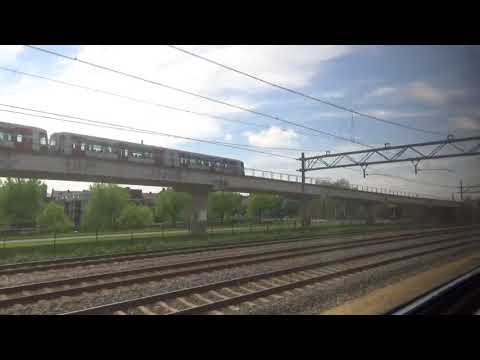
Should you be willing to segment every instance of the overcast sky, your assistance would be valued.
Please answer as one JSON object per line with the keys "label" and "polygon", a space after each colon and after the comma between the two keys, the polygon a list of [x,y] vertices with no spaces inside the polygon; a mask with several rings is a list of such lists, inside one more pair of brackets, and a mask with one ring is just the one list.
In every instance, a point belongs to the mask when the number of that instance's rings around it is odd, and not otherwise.
{"label": "overcast sky", "polygon": [[[186,46],[182,48],[290,88],[297,89],[328,101],[397,122],[458,137],[480,135],[480,100],[479,81],[480,47],[438,46]],[[0,46],[0,66],[115,93],[153,103],[162,104],[250,123],[258,126],[180,112],[154,105],[133,101],[0,70],[0,103],[26,107],[189,137],[258,146],[304,149],[310,154],[361,149],[360,146],[246,112],[98,69],[21,46]],[[384,124],[288,93],[190,56],[167,46],[42,46],[48,49],[134,74],[186,90],[276,116],[371,145],[398,144],[436,140],[443,136],[422,133]],[[465,184],[480,184],[479,157],[422,162],[419,168],[446,169],[450,171],[424,171],[415,176],[410,163],[373,166],[366,172],[372,174],[364,180],[360,170],[324,170],[308,174],[313,177],[336,179],[343,177],[354,183],[428,194],[450,196],[455,189],[446,187],[456,185],[462,178]],[[65,131],[131,141],[241,159],[246,167],[292,173],[298,168],[298,162],[229,148],[167,137],[94,127],[0,112],[0,120],[45,128],[49,133]],[[86,188],[86,183],[48,181],[49,188],[76,190]],[[269,150],[274,153],[298,157],[300,152]],[[379,173],[393,175],[420,182],[424,185],[396,178],[374,175]],[[159,191],[155,188],[142,187],[148,191]]]}

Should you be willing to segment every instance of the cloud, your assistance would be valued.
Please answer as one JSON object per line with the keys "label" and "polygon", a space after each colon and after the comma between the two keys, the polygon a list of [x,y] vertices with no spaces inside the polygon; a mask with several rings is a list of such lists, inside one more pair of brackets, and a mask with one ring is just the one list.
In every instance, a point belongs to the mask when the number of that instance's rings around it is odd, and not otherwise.
{"label": "cloud", "polygon": [[232,135],[230,133],[226,133],[228,134],[225,134],[224,138],[227,142],[228,141],[232,140]]}
{"label": "cloud", "polygon": [[248,131],[243,134],[247,137],[250,144],[258,146],[272,147],[273,146],[285,146],[292,145],[299,136],[294,130],[290,129],[285,131],[278,127],[273,126],[268,129],[256,133]]}
{"label": "cloud", "polygon": [[392,94],[396,92],[397,90],[396,88],[392,87],[380,87],[367,94],[367,97],[371,97],[384,96]]}
{"label": "cloud", "polygon": [[391,98],[395,97],[397,101],[413,100],[419,102],[431,105],[439,105],[444,104],[456,97],[465,96],[465,91],[458,89],[440,89],[425,81],[413,81],[403,86],[397,87],[385,86],[387,87],[380,87],[375,89],[366,95],[367,98],[372,97],[387,97]]}
{"label": "cloud", "polygon": [[14,62],[18,55],[22,52],[24,46],[20,45],[1,45],[0,48],[0,65],[3,65],[8,64]]}
{"label": "cloud", "polygon": [[366,112],[369,114],[377,117],[392,118],[412,118],[429,117],[433,115],[434,113],[430,111],[400,111],[388,109],[373,109]]}
{"label": "cloud", "polygon": [[452,124],[454,129],[471,130],[480,130],[480,117],[475,117],[461,116],[453,119]]}
{"label": "cloud", "polygon": [[445,103],[448,98],[448,92],[439,90],[435,88],[427,82],[417,81],[410,84],[406,87],[406,93],[409,97],[417,99],[423,102],[435,104],[441,104]]}
{"label": "cloud", "polygon": [[343,90],[338,90],[334,91],[329,91],[321,93],[320,96],[321,98],[325,98],[336,99],[345,97],[346,92]]}

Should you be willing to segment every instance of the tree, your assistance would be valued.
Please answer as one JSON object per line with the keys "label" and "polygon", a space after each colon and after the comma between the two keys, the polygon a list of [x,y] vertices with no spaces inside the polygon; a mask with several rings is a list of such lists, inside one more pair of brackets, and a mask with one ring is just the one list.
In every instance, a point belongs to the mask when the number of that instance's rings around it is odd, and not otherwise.
{"label": "tree", "polygon": [[226,218],[228,219],[242,212],[242,199],[241,195],[237,193],[225,192],[213,192],[209,194],[208,203],[208,210],[209,216],[215,218],[219,218],[222,224],[223,224]]}
{"label": "tree", "polygon": [[176,192],[171,189],[162,191],[158,194],[155,200],[155,215],[162,221],[169,220],[174,227],[179,219],[186,216],[187,212],[191,205],[192,199],[191,195],[187,193]]}
{"label": "tree", "polygon": [[123,210],[119,217],[118,221],[121,227],[128,229],[140,228],[144,227],[153,223],[153,216],[152,212],[150,208],[146,206],[140,205],[128,204]]}
{"label": "tree", "polygon": [[65,214],[63,206],[54,202],[50,202],[43,210],[38,219],[38,223],[41,227],[41,230],[45,230],[49,232],[54,232],[56,233],[65,232],[73,228],[73,224]]}
{"label": "tree", "polygon": [[257,219],[260,223],[263,217],[268,216],[274,216],[279,213],[281,205],[281,200],[278,196],[262,194],[251,194],[249,197],[247,207],[247,214],[250,219]]}
{"label": "tree", "polygon": [[284,199],[282,203],[282,216],[294,217],[299,215],[300,209],[300,202],[296,200]]}
{"label": "tree", "polygon": [[37,180],[33,179],[26,180],[24,179],[17,179],[13,180],[8,178],[6,182],[1,185],[0,190],[0,214],[6,225],[20,227],[33,226],[43,206],[47,189],[46,185]]}
{"label": "tree", "polygon": [[87,202],[82,222],[82,224],[86,229],[93,230],[106,230],[117,229],[119,224],[118,222],[120,215],[127,205],[129,196],[127,190],[116,185],[106,184],[95,184],[90,186],[90,197]]}

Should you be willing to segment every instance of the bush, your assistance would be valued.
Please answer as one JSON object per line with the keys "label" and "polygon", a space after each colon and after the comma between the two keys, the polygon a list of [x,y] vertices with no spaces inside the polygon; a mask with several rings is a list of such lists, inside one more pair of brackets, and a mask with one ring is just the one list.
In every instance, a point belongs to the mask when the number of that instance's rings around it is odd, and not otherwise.
{"label": "bush", "polygon": [[73,224],[64,213],[64,209],[62,205],[52,202],[44,208],[41,214],[38,219],[38,223],[42,231],[53,232],[57,233],[66,232],[73,228]]}
{"label": "bush", "polygon": [[126,207],[125,207],[119,217],[118,222],[122,228],[127,229],[141,228],[153,223],[153,215],[151,209],[145,206],[139,205],[130,204]]}

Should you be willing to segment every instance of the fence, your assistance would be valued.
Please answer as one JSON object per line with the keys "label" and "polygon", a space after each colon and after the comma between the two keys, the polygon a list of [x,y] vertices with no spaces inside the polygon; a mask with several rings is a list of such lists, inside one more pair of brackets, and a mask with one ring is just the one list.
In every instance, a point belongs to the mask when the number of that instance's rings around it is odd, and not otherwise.
{"label": "fence", "polygon": [[[405,197],[414,198],[428,198],[444,200],[446,197],[437,196],[429,194],[424,194],[402,191],[397,191],[385,188],[370,186],[352,184],[344,188],[350,190],[374,193]],[[245,175],[255,177],[291,182],[301,183],[302,179],[301,176],[291,174],[274,172],[265,170],[245,168]],[[326,187],[334,187],[338,189],[339,188],[331,184],[321,183],[322,179],[305,177],[305,184],[316,185]],[[316,182],[320,181],[320,183]]]}

